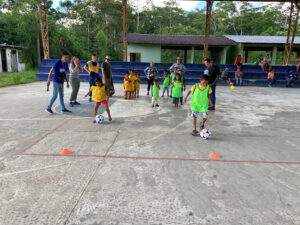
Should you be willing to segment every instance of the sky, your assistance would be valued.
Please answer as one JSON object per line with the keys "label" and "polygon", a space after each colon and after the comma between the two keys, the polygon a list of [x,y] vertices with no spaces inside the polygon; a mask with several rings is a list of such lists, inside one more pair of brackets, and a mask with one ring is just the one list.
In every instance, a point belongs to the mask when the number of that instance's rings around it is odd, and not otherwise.
{"label": "sky", "polygon": [[[180,7],[181,7],[185,10],[189,11],[193,10],[197,8],[202,8],[205,6],[205,2],[191,1],[176,1],[178,2]],[[141,10],[144,6],[145,5],[147,0],[130,0],[128,1],[137,4],[137,2],[140,2],[140,6],[139,9]],[[163,1],[161,0],[152,0],[153,4],[157,6],[163,6]],[[60,0],[53,0],[53,7],[55,8],[59,6],[59,4]]]}
{"label": "sky", "polygon": [[[181,0],[177,0],[178,3],[181,8],[187,11],[192,11],[196,9],[201,9],[205,7],[205,1],[195,1]],[[145,7],[147,0],[128,0],[128,2],[135,5],[139,2],[139,10],[142,11],[143,7]],[[164,0],[152,0],[153,4],[157,6],[163,6],[163,4]],[[55,8],[59,6],[59,4],[60,0],[53,0],[53,7]],[[252,3],[252,4],[257,7],[261,6],[265,4],[271,4],[269,3],[256,3]],[[278,4],[276,3],[270,3],[273,4]],[[217,1],[214,3],[215,4]]]}

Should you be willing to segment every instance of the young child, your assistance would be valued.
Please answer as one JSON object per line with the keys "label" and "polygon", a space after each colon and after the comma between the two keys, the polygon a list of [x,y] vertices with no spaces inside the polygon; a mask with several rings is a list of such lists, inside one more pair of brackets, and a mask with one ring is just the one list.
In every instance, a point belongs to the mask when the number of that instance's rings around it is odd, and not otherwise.
{"label": "young child", "polygon": [[171,85],[173,88],[172,93],[173,103],[176,109],[177,108],[178,108],[179,101],[182,96],[182,88],[181,75],[178,73],[176,73],[176,76],[174,82],[171,83]]}
{"label": "young child", "polygon": [[133,99],[134,97],[134,79],[135,81],[134,76],[134,71],[131,69],[128,70],[129,74],[130,86],[130,90],[129,97],[130,95],[129,99]]}
{"label": "young child", "polygon": [[164,97],[165,90],[166,92],[167,90],[167,95],[169,98],[169,92],[170,80],[170,76],[168,75],[168,71],[166,70],[164,70],[164,74],[163,87],[163,92],[162,97]]}
{"label": "young child", "polygon": [[268,80],[269,84],[268,85],[269,87],[273,87],[272,86],[275,82],[275,78],[274,69],[273,68],[269,71],[268,76]]}
{"label": "young child", "polygon": [[235,75],[236,85],[238,85],[238,83],[241,87],[242,83],[243,72],[238,68],[236,72],[235,71]]}
{"label": "young child", "polygon": [[[173,71],[173,72],[170,76],[170,84],[174,82],[175,80],[175,79],[177,72],[177,66],[174,66]],[[171,91],[170,96],[172,99],[172,93],[173,87],[171,84]]]}
{"label": "young child", "polygon": [[294,83],[294,77],[293,70],[291,69],[289,69],[285,76],[286,78],[286,83],[287,81],[286,85],[287,89],[289,87],[292,87]]}
{"label": "young child", "polygon": [[134,98],[137,98],[137,94],[138,82],[138,76],[136,71],[133,71],[133,84],[134,88],[133,93]]}
{"label": "young child", "polygon": [[151,88],[152,102],[152,107],[159,107],[158,103],[159,93],[160,88],[158,84],[158,82],[159,81],[155,80],[153,82],[152,90]]}
{"label": "young child", "polygon": [[139,98],[140,84],[140,74],[138,73],[136,73],[137,80],[136,81],[136,97]]}
{"label": "young child", "polygon": [[129,78],[129,72],[126,72],[124,80],[124,89],[125,99],[130,99],[131,95],[130,97],[131,87],[131,82]]}
{"label": "young child", "polygon": [[195,84],[187,94],[185,98],[183,103],[186,103],[188,96],[193,92],[192,97],[191,108],[193,119],[193,128],[192,135],[195,136],[199,135],[199,133],[197,130],[197,124],[196,126],[198,115],[199,117],[199,113],[201,113],[203,118],[202,122],[200,126],[202,131],[204,128],[205,123],[207,120],[208,113],[207,115],[209,105],[211,108],[212,104],[210,96],[212,92],[212,91],[209,85],[208,86],[209,76],[204,74],[200,80],[200,83]]}
{"label": "young child", "polygon": [[95,82],[96,86],[92,86],[90,90],[85,96],[85,97],[89,96],[90,93],[92,93],[93,99],[95,101],[94,114],[94,118],[92,122],[95,123],[96,123],[95,117],[96,117],[98,113],[98,109],[101,104],[102,103],[108,115],[109,121],[112,121],[111,114],[110,116],[110,111],[108,105],[108,99],[106,90],[101,78],[97,77],[95,80]]}

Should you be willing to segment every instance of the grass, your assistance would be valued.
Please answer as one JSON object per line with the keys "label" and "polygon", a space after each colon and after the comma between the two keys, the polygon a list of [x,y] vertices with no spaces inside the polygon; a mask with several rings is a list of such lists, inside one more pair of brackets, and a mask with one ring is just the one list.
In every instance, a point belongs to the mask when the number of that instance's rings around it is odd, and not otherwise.
{"label": "grass", "polygon": [[11,85],[24,84],[33,82],[37,81],[36,76],[37,70],[31,70],[27,71],[18,72],[8,73],[0,73],[0,87],[3,87]]}

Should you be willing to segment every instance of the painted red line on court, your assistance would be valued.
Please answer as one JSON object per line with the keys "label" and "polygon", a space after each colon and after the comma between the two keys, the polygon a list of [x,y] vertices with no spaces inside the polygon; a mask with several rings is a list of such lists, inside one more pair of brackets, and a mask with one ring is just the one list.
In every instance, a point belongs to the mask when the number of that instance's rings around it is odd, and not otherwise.
{"label": "painted red line on court", "polygon": [[214,159],[210,159],[190,158],[183,158],[163,157],[156,157],[136,156],[127,156],[107,155],[90,155],[72,154],[68,155],[52,154],[29,153],[24,153],[21,155],[36,156],[57,156],[64,157],[62,156],[73,157],[90,157],[101,158],[122,159],[128,159],[149,160],[156,160],[177,161],[184,161],[205,162],[213,162],[234,163],[240,163],[261,164],[300,164],[300,162],[284,161],[266,161],[246,160],[234,160]]}
{"label": "painted red line on court", "polygon": [[71,118],[69,119],[68,119],[63,122],[56,127],[51,130],[44,135],[34,141],[34,142],[27,146],[19,152],[18,151],[17,155],[21,155],[26,151],[38,143],[49,135],[53,133],[56,130],[62,127],[69,122],[72,118]]}

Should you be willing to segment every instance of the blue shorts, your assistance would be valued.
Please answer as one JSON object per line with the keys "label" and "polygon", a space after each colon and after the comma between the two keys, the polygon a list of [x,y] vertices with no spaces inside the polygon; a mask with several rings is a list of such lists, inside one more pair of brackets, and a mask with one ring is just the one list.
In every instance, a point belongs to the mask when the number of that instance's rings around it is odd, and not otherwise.
{"label": "blue shorts", "polygon": [[203,113],[194,111],[193,111],[191,115],[192,116],[195,118],[198,118],[199,114],[201,113],[203,118],[207,119],[208,115],[208,113],[206,112],[202,112]]}

